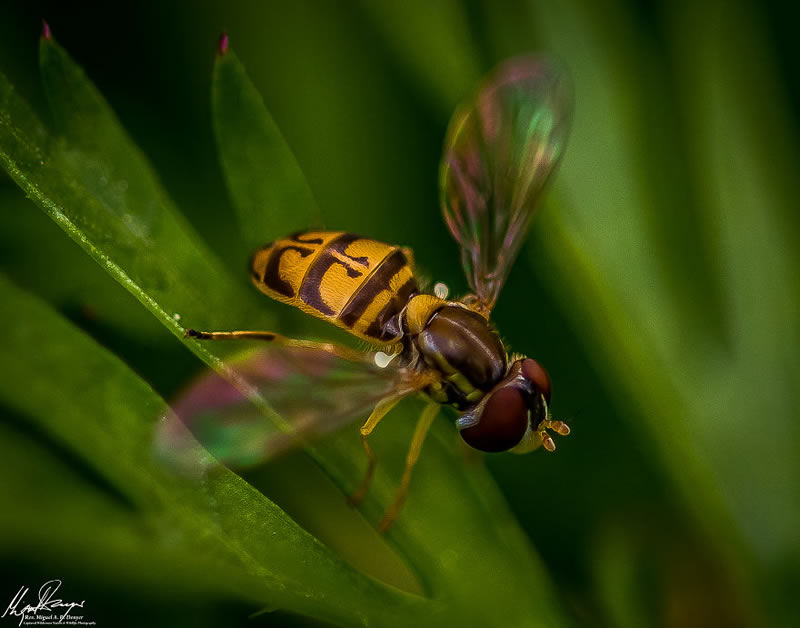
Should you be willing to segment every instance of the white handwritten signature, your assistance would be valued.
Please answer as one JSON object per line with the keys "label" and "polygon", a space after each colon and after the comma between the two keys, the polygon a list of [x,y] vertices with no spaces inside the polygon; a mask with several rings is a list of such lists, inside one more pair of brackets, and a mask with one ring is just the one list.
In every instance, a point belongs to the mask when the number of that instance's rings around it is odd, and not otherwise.
{"label": "white handwritten signature", "polygon": [[25,597],[29,591],[28,587],[22,586],[12,599],[2,616],[17,616],[21,619],[19,625],[21,626],[29,614],[35,615],[41,612],[51,611],[62,608],[66,609],[56,623],[62,623],[72,610],[76,607],[83,608],[85,600],[78,602],[68,602],[54,597],[56,593],[62,584],[61,580],[55,579],[46,582],[41,586],[38,593],[39,599],[36,605],[25,603]]}

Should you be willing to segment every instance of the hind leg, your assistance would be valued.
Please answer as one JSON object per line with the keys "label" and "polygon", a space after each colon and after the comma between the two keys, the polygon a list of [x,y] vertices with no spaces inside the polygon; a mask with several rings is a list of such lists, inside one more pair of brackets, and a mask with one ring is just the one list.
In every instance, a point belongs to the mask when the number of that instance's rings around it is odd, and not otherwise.
{"label": "hind leg", "polygon": [[399,401],[399,398],[393,398],[384,400],[377,405],[369,417],[360,429],[361,438],[361,442],[368,459],[368,464],[363,481],[360,486],[348,499],[348,503],[354,506],[359,504],[365,497],[373,476],[377,460],[376,456],[369,444],[368,437],[377,425]]}
{"label": "hind leg", "polygon": [[210,332],[187,329],[184,337],[200,340],[255,340],[273,343],[284,346],[321,350],[341,358],[354,361],[363,361],[365,354],[359,351],[331,343],[289,338],[278,333],[266,331],[224,331]]}
{"label": "hind leg", "polygon": [[386,532],[398,517],[407,495],[410,484],[413,469],[419,458],[424,441],[433,421],[438,413],[439,409],[439,403],[431,403],[423,409],[418,420],[406,460],[406,464],[400,486],[393,502],[386,512],[378,527],[380,532]]}

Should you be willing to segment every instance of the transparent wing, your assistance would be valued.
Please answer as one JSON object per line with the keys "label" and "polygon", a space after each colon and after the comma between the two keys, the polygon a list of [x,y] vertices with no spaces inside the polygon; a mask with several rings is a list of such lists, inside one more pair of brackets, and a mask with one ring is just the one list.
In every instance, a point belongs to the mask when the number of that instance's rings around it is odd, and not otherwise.
{"label": "transparent wing", "polygon": [[570,127],[573,101],[571,86],[562,68],[550,58],[539,56],[525,56],[507,60],[486,77],[473,99],[455,111],[447,133],[440,171],[441,202],[445,221],[462,250],[462,261],[469,285],[487,311],[492,308],[523,241],[543,189],[564,149]]}
{"label": "transparent wing", "polygon": [[[223,377],[213,372],[206,373],[172,404],[172,409],[161,421],[156,440],[157,454],[178,466],[196,465],[205,466],[219,462],[238,469],[259,464],[298,444],[338,428],[354,420],[365,420],[380,401],[389,398],[399,398],[424,388],[428,382],[424,376],[400,368],[380,368],[367,356],[362,360],[349,360],[318,349],[287,347],[270,347],[246,359],[230,364],[233,377]],[[266,416],[251,398],[253,390],[281,417],[277,423]],[[198,454],[198,442],[214,459]]]}

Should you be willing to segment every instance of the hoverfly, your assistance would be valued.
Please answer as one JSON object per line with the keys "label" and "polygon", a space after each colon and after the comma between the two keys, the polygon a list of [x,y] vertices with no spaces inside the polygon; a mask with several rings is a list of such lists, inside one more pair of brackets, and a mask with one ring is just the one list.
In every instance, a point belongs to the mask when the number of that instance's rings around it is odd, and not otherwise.
{"label": "hoverfly", "polygon": [[428,429],[444,403],[460,412],[456,424],[464,441],[477,450],[527,452],[541,446],[549,452],[556,448],[549,431],[569,435],[568,425],[550,416],[551,381],[545,369],[531,358],[509,354],[488,320],[511,266],[518,253],[543,190],[564,149],[571,120],[572,94],[564,73],[548,57],[526,56],[507,60],[486,77],[472,99],[455,111],[447,132],[440,172],[441,204],[446,223],[461,248],[462,262],[471,293],[458,301],[448,300],[440,285],[431,295],[418,287],[410,250],[339,231],[306,231],[267,244],[252,255],[250,271],[254,285],[270,297],[328,321],[375,347],[368,354],[333,344],[291,339],[266,331],[187,331],[186,336],[201,340],[251,339],[269,342],[271,347],[237,366],[237,370],[290,424],[289,433],[268,436],[262,422],[248,424],[245,395],[232,393],[220,376],[211,374],[174,408],[198,439],[225,463],[242,464],[264,461],[299,437],[316,436],[358,418],[366,419],[359,431],[368,462],[364,480],[350,501],[357,504],[366,494],[377,461],[367,437],[402,398],[419,392],[429,401],[418,421],[398,492],[378,528],[385,531],[398,516]]}

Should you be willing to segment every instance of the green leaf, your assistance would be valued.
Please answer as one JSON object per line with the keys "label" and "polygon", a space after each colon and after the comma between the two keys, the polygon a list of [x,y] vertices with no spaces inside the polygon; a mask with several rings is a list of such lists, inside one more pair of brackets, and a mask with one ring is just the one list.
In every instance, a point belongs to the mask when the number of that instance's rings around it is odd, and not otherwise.
{"label": "green leaf", "polygon": [[[82,71],[52,39],[42,39],[40,48],[42,76],[54,117],[65,138],[53,138],[7,85],[5,108],[13,118],[5,129],[4,145],[15,163],[7,162],[13,176],[28,195],[33,197],[62,228],[180,337],[183,333],[180,317],[189,315],[193,325],[200,327],[217,326],[231,311],[230,302],[240,303],[235,311],[251,322],[260,318],[254,296],[244,281],[233,282],[207,246],[200,240],[163,191],[142,154],[120,126],[113,113]],[[12,126],[21,124],[30,125],[40,138],[37,145],[29,144]],[[102,248],[112,241],[114,256],[106,256]],[[44,198],[59,199],[60,203],[47,203]],[[230,323],[238,326],[247,322],[240,319]],[[149,287],[146,295],[140,286],[145,284]]]}
{"label": "green leaf", "polygon": [[[19,188],[9,181],[0,187],[0,205],[3,209],[3,228],[0,232],[0,250],[4,252],[3,270],[19,284],[44,297],[63,311],[86,314],[114,327],[115,332],[135,338],[140,342],[154,342],[166,336],[165,330],[156,320],[119,286],[89,257],[69,239],[64,237],[63,231],[25,197]],[[54,281],[53,268],[59,268],[58,280]],[[30,238],[21,238],[19,234],[27,234]]]}
{"label": "green leaf", "polygon": [[263,99],[251,82],[234,52],[227,49],[227,36],[223,36],[226,49],[217,55],[212,80],[212,103],[214,127],[220,160],[239,221],[244,251],[250,252],[263,245],[268,234],[283,235],[320,224],[320,215],[312,193],[293,155],[272,118],[264,107]]}
{"label": "green leaf", "polygon": [[[0,277],[0,319],[4,322],[5,340],[0,347],[0,360],[15,367],[0,379],[0,401],[76,455],[133,502],[135,514],[92,499],[94,512],[112,515],[99,539],[103,543],[88,561],[96,561],[102,549],[114,552],[118,559],[135,557],[140,550],[147,553],[134,561],[139,578],[148,571],[157,578],[145,556],[177,561],[187,571],[182,575],[195,586],[324,619],[354,624],[389,613],[412,617],[425,610],[425,600],[396,591],[356,572],[293,522],[285,513],[233,473],[217,467],[201,484],[175,477],[154,458],[153,435],[157,421],[168,409],[162,400],[120,361],[37,300]],[[31,522],[28,539],[61,534],[58,521],[40,516]],[[125,531],[138,526],[139,533],[129,538]],[[22,506],[27,506],[24,495],[16,495]]]}
{"label": "green leaf", "polygon": [[[5,559],[46,556],[48,568],[64,573],[81,567],[106,576],[110,573],[123,582],[135,586],[138,591],[158,592],[164,581],[173,581],[191,593],[218,597],[247,598],[246,586],[239,582],[241,575],[223,565],[224,557],[218,562],[205,560],[206,552],[191,551],[189,542],[185,537],[181,544],[165,541],[167,534],[182,535],[183,531],[179,525],[163,526],[164,534],[160,537],[154,533],[153,523],[109,490],[90,481],[91,475],[75,457],[51,442],[48,436],[37,433],[31,435],[5,421],[0,423],[0,458],[3,470],[0,486],[7,507],[0,511],[0,556]],[[236,582],[227,583],[212,573],[221,568]],[[6,417],[9,409],[5,404],[11,400],[5,390],[0,397]]]}
{"label": "green leaf", "polygon": [[[270,603],[318,617],[359,618],[384,625],[423,625],[460,624],[499,625],[564,625],[552,587],[540,562],[512,517],[484,468],[469,465],[454,448],[455,429],[441,421],[426,446],[405,511],[387,538],[413,566],[430,596],[428,601],[384,588],[342,566],[301,530],[287,527],[285,516],[253,489],[230,474],[211,478],[208,487],[219,506],[218,518],[231,552],[240,559],[249,575],[261,576],[276,586]],[[110,112],[83,75],[54,43],[45,41],[43,59],[53,108],[61,108],[64,89],[63,103],[76,103],[78,112],[60,111],[56,115],[69,137],[60,141],[50,137],[4,79],[0,88],[0,161],[25,192],[179,338],[184,330],[172,313],[198,327],[224,318],[230,327],[249,324],[248,299],[219,269],[168,204]],[[375,522],[394,497],[417,408],[408,403],[377,431],[375,444],[381,464],[363,511]],[[315,460],[346,494],[359,484],[365,463],[355,430],[308,450]],[[135,448],[110,474],[139,500],[148,498],[146,487],[134,473],[143,453]],[[185,344],[208,364],[226,373],[221,345],[211,347],[184,338]],[[141,445],[152,426],[122,415],[118,421],[138,430],[132,442]],[[263,228],[256,212],[243,213],[245,231]],[[134,195],[118,194],[130,168]],[[112,453],[100,430],[94,437],[105,457]],[[132,150],[104,148],[104,134]],[[255,171],[237,182],[253,181],[260,172],[260,164],[250,164]],[[93,456],[91,449],[76,442],[83,456]],[[338,588],[327,585],[333,573],[338,574]],[[261,410],[276,421],[274,413],[261,404]],[[104,189],[108,181],[114,181],[114,193]],[[30,414],[44,414],[44,408],[35,407]],[[96,416],[100,408],[81,416]],[[244,190],[233,197],[247,198]],[[140,405],[131,400],[131,412]],[[71,354],[83,355],[87,347]],[[149,399],[154,412],[158,403]],[[298,601],[307,595],[306,606]]]}

